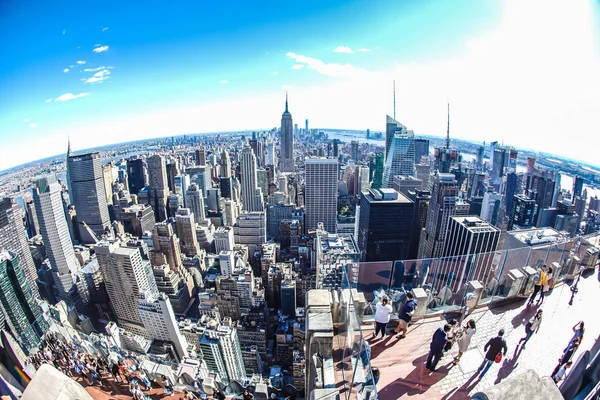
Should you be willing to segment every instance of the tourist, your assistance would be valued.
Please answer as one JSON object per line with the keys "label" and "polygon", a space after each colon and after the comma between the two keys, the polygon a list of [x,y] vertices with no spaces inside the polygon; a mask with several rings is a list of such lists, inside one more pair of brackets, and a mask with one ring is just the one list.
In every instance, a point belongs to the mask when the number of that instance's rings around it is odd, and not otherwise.
{"label": "tourist", "polygon": [[123,380],[122,375],[121,377],[120,369],[118,364],[114,363],[112,366],[111,371],[111,375],[114,377],[115,381],[121,383]]}
{"label": "tourist", "polygon": [[451,329],[451,324],[446,324],[443,328],[439,328],[435,331],[430,344],[430,352],[429,352],[426,364],[426,368],[433,372],[436,372],[436,367],[443,354],[444,348],[447,342],[447,334]]}
{"label": "tourist", "polygon": [[174,394],[173,383],[172,385],[171,379],[164,375],[162,375],[162,383],[163,389],[165,394],[170,394],[170,396],[173,396]]}
{"label": "tourist", "polygon": [[533,278],[534,284],[534,291],[529,300],[528,305],[532,305],[535,298],[541,290],[542,294],[538,303],[543,299],[543,291],[542,291],[543,285],[545,285],[547,281],[546,268],[545,264],[542,268],[537,271]]}
{"label": "tourist", "polygon": [[417,306],[417,302],[412,292],[408,292],[406,296],[406,301],[401,308],[399,314],[399,322],[398,326],[395,331],[395,333],[401,333],[397,338],[402,338],[406,336],[408,326],[411,321]]}
{"label": "tourist", "polygon": [[571,368],[572,364],[573,364],[572,361],[569,361],[563,365],[555,374],[553,374],[552,378],[557,385],[558,383],[559,382],[565,378],[567,369]]}
{"label": "tourist", "polygon": [[455,365],[459,363],[462,356],[468,349],[470,345],[471,340],[476,331],[476,325],[475,320],[472,319],[467,322],[467,324],[459,335],[458,342],[458,355],[454,359],[454,363]]}
{"label": "tourist", "polygon": [[388,302],[388,298],[384,297],[380,302],[376,304],[376,310],[374,319],[376,326],[373,335],[374,340],[377,336],[380,331],[382,340],[385,337],[387,324],[389,323],[392,311],[393,311],[392,306]]}
{"label": "tourist", "polygon": [[246,389],[245,389],[242,395],[243,396],[242,399],[245,400],[250,400],[254,399],[254,396]]}
{"label": "tourist", "polygon": [[571,342],[577,338],[579,338],[582,340],[583,340],[584,332],[585,332],[584,323],[585,322],[581,321],[575,325],[572,329],[573,329],[574,335],[571,339]]}
{"label": "tourist", "polygon": [[445,344],[444,351],[447,352],[451,349],[460,328],[460,324],[459,326],[457,319],[452,319],[449,323],[451,327],[451,328],[447,335],[447,343]]}
{"label": "tourist", "polygon": [[500,329],[497,336],[489,340],[484,347],[484,351],[486,351],[486,354],[482,363],[476,372],[480,373],[478,380],[481,380],[495,361],[498,362],[496,358],[500,358],[499,354],[503,353],[505,357],[507,352],[507,347],[506,342],[503,338],[504,333],[504,329]]}
{"label": "tourist", "polygon": [[550,293],[549,292],[553,287],[554,283],[553,272],[553,268],[550,266],[547,271],[546,276],[547,274],[545,285],[544,283],[543,289],[541,292],[541,299],[543,302],[546,293]]}
{"label": "tourist", "polygon": [[226,398],[226,397],[218,388],[214,390],[213,395],[213,399],[216,400],[225,400]]}
{"label": "tourist", "polygon": [[542,321],[543,310],[539,309],[536,314],[536,315],[529,320],[525,327],[526,336],[520,339],[519,344],[523,343],[522,349],[525,349],[525,346],[533,334],[538,332]]}

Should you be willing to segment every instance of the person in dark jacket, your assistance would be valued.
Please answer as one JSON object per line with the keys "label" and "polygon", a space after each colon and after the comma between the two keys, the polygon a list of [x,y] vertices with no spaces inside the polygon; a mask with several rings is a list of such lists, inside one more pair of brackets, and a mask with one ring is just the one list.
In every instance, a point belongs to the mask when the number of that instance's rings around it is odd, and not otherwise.
{"label": "person in dark jacket", "polygon": [[447,342],[447,334],[451,329],[451,325],[447,324],[442,328],[438,328],[434,333],[430,347],[430,352],[429,352],[426,364],[426,368],[433,372],[436,372],[436,367],[443,354],[444,348]]}
{"label": "person in dark jacket", "polygon": [[478,380],[481,380],[486,373],[494,362],[499,353],[503,352],[504,356],[506,355],[507,351],[507,346],[505,341],[503,338],[504,333],[504,329],[501,329],[496,337],[489,340],[484,347],[484,351],[486,351],[486,354],[482,363],[476,372],[480,373]]}

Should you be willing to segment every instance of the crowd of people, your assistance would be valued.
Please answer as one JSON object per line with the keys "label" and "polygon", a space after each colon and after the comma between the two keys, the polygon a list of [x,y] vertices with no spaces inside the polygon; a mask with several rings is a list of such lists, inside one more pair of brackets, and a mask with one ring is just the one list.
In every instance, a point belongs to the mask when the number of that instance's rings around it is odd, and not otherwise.
{"label": "crowd of people", "polygon": [[[463,327],[456,319],[452,319],[443,326],[438,328],[433,334],[426,362],[426,368],[433,372],[436,372],[437,365],[441,358],[453,348],[454,343],[457,343],[458,351],[452,362],[453,366],[459,364],[463,355],[469,348],[473,337],[476,333],[476,321],[470,318]],[[508,348],[504,337],[505,333],[504,329],[500,329],[496,335],[488,340],[483,349],[485,353],[484,359],[477,370],[477,380],[481,380],[494,363],[500,363],[506,355]],[[557,384],[565,378],[567,371],[573,364],[573,358],[583,338],[585,322],[581,321],[573,327],[574,334],[558,361],[558,365],[550,375]],[[537,306],[539,307],[551,290],[554,284],[554,274],[552,268],[545,265],[538,269],[532,278],[533,284],[533,292],[526,303],[527,307],[532,306],[537,298]],[[399,323],[394,333],[399,333],[398,339],[404,337],[408,332],[407,328],[417,307],[417,302],[412,293],[408,293],[405,303],[401,306],[398,313]],[[377,338],[380,333],[382,340],[386,333],[386,328],[391,318],[392,310],[388,299],[384,297],[380,302],[375,305],[375,321],[376,325],[372,340]],[[521,338],[517,345],[521,350],[525,350],[526,345],[534,335],[538,333],[542,323],[543,311],[540,307],[524,326],[525,336]]]}

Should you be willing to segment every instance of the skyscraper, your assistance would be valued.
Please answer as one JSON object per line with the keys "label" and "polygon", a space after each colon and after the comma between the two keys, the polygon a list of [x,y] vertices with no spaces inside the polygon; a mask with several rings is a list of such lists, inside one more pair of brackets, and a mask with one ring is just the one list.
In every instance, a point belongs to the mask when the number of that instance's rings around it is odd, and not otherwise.
{"label": "skyscraper", "polygon": [[23,348],[27,350],[36,349],[40,343],[40,337],[44,334],[48,327],[46,322],[41,316],[40,309],[36,302],[30,285],[21,266],[19,257],[16,253],[0,250],[0,329],[4,329],[8,326]]}
{"label": "skyscraper", "polygon": [[441,173],[436,173],[432,187],[432,192],[429,205],[426,226],[421,233],[419,253],[419,258],[440,258],[444,249],[448,226],[449,218],[456,215],[467,215],[469,209],[457,208],[457,196],[458,188],[456,179],[453,174]]}
{"label": "skyscraper", "polygon": [[257,175],[256,158],[251,148],[249,147],[245,147],[242,151],[240,160],[241,178],[241,194],[243,206],[246,211],[263,211],[263,195],[262,191],[258,186]]}
{"label": "skyscraper", "polygon": [[141,320],[150,338],[172,343],[175,351],[177,359],[181,361],[183,358],[188,356],[187,347],[187,341],[180,332],[175,317],[174,311],[168,298],[163,292],[156,296],[150,292],[143,292],[138,299],[138,309]]}
{"label": "skyscraper", "polygon": [[507,149],[503,147],[495,147],[494,152],[492,155],[493,159],[491,175],[491,178],[494,179],[500,178],[504,176],[504,169],[507,158]]}
{"label": "skyscraper", "polygon": [[20,264],[30,285],[34,297],[39,299],[40,296],[36,282],[38,277],[37,270],[31,254],[25,229],[22,222],[21,210],[13,198],[5,198],[0,201],[0,250],[7,250],[14,253],[19,256]]}
{"label": "skyscraper", "polygon": [[177,234],[180,240],[181,251],[190,258],[200,254],[200,250],[197,239],[196,232],[196,225],[193,213],[187,208],[179,208],[176,213],[176,220]]}
{"label": "skyscraper", "polygon": [[144,170],[144,164],[141,158],[127,160],[127,164],[128,184],[129,192],[136,195],[145,187],[146,181]]}
{"label": "skyscraper", "polygon": [[[500,235],[500,230],[494,226],[476,216],[472,216],[460,217],[456,216],[449,219],[448,234],[444,251],[443,256],[447,257],[485,253],[494,252],[497,248]],[[462,275],[466,272],[463,270]]]}
{"label": "skyscraper", "polygon": [[154,210],[156,221],[163,221],[168,218],[167,211],[167,198],[169,193],[165,162],[163,157],[159,155],[155,155],[148,158],[147,162],[148,166],[148,171],[150,191],[150,203]]}
{"label": "skyscraper", "polygon": [[573,188],[572,192],[573,194],[572,198],[575,199],[575,197],[581,197],[583,192],[584,179],[580,176],[576,176],[574,179],[573,184]]}
{"label": "skyscraper", "polygon": [[538,205],[535,200],[521,194],[516,194],[513,199],[508,227],[507,230],[520,229],[525,229],[533,227],[536,223],[536,217],[538,214]]}
{"label": "skyscraper", "polygon": [[205,220],[205,215],[204,202],[203,197],[201,192],[195,183],[192,183],[189,187],[186,193],[185,200],[185,207],[190,209],[193,214],[194,214],[196,222],[200,222]]}
{"label": "skyscraper", "polygon": [[206,153],[204,148],[200,148],[195,150],[195,162],[197,166],[202,166],[206,165]]}
{"label": "skyscraper", "polygon": [[33,191],[33,197],[37,212],[40,229],[54,280],[54,292],[57,299],[62,300],[71,305],[75,304],[77,300],[75,277],[79,272],[80,266],[75,254],[62,204],[61,188],[52,174],[35,178],[35,187]]}
{"label": "skyscraper", "polygon": [[336,233],[337,219],[338,177],[338,160],[315,157],[309,157],[305,159],[305,189],[306,231],[315,230],[319,222],[322,222],[326,231],[332,233]]}
{"label": "skyscraper", "polygon": [[403,260],[408,259],[412,234],[414,213],[414,203],[404,195],[392,189],[373,189],[361,192],[360,211],[358,225],[358,235],[357,239],[362,261],[380,261]]}
{"label": "skyscraper", "polygon": [[72,155],[68,157],[67,166],[69,172],[70,186],[71,193],[70,194],[71,202],[75,205],[79,227],[80,238],[85,243],[94,243],[95,239],[81,226],[84,222],[99,238],[110,226],[110,221],[106,197],[103,175],[103,168],[99,152],[94,152],[78,155]]}
{"label": "skyscraper", "polygon": [[421,163],[421,158],[424,156],[428,156],[429,154],[429,140],[425,139],[414,139],[415,149],[415,164],[417,164]]}
{"label": "skyscraper", "polygon": [[279,168],[281,172],[294,172],[295,168],[294,161],[294,144],[293,127],[292,116],[288,110],[288,103],[287,92],[286,94],[285,112],[282,114],[281,123],[281,139],[280,160],[280,164]]}
{"label": "skyscraper", "polygon": [[149,261],[142,258],[141,248],[134,244],[128,245],[118,240],[111,242],[103,241],[97,244],[95,248],[99,266],[102,272],[112,308],[116,314],[119,325],[132,332],[147,337],[148,333],[145,329],[138,308],[138,301],[140,294],[146,292],[150,295],[158,297],[158,290]]}
{"label": "skyscraper", "polygon": [[373,156],[371,156],[370,164],[371,186],[372,188],[377,189],[381,188],[383,184],[384,159],[384,153],[377,153]]}
{"label": "skyscraper", "polygon": [[399,175],[415,175],[415,150],[414,135],[413,131],[407,130],[406,127],[387,115],[386,128],[386,137],[385,162],[383,178],[383,187],[392,188],[394,176]]}

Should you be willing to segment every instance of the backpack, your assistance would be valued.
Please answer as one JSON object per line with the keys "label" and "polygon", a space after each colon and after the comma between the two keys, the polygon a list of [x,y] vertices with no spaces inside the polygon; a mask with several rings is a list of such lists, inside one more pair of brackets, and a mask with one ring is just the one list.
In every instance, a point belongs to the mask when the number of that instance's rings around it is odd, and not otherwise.
{"label": "backpack", "polygon": [[535,285],[539,285],[541,282],[541,272],[539,269],[534,276],[533,280]]}

